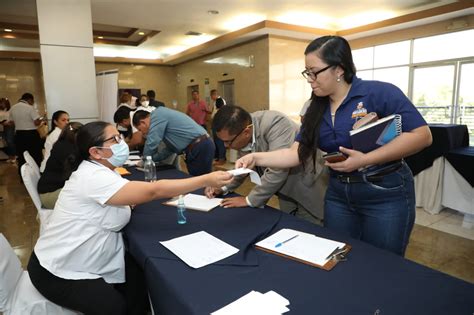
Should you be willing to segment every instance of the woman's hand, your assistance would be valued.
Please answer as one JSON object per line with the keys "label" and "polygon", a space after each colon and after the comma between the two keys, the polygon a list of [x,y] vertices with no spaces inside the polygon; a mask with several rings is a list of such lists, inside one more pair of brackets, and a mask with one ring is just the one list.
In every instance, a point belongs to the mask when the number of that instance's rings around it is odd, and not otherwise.
{"label": "woman's hand", "polygon": [[235,162],[235,167],[236,169],[241,168],[247,168],[252,169],[255,167],[256,161],[254,154],[252,153],[253,154],[248,154],[242,157]]}
{"label": "woman's hand", "polygon": [[233,175],[227,172],[223,171],[215,171],[217,172],[213,172],[206,175],[206,186],[215,187],[220,187],[224,186],[228,184],[232,181],[233,177]]}
{"label": "woman's hand", "polygon": [[330,163],[326,161],[325,165],[331,168],[336,171],[343,172],[351,172],[359,169],[366,166],[365,158],[365,154],[359,151],[348,149],[343,147],[339,147],[340,152],[344,153],[348,158],[342,162]]}

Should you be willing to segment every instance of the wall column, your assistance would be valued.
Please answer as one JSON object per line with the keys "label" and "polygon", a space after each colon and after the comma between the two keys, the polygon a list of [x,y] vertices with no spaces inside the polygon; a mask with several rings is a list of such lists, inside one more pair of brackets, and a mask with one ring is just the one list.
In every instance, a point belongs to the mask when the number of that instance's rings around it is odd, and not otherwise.
{"label": "wall column", "polygon": [[56,110],[64,110],[68,112],[72,121],[80,121],[84,123],[98,119],[98,108],[96,88],[95,66],[93,52],[93,42],[91,8],[90,0],[36,0],[40,38],[40,47],[45,94],[48,114],[49,119]]}

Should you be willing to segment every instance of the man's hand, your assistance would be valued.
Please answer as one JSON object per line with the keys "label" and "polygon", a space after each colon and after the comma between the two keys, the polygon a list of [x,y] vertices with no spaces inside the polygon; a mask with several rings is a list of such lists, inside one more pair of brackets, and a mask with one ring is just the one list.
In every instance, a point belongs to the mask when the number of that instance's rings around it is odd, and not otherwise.
{"label": "man's hand", "polygon": [[213,187],[206,187],[204,191],[206,196],[210,199],[211,199],[221,194],[222,194],[223,190],[219,188]]}
{"label": "man's hand", "polygon": [[221,206],[225,208],[242,207],[248,207],[248,205],[245,197],[230,197],[232,198],[228,198],[224,199],[221,203]]}

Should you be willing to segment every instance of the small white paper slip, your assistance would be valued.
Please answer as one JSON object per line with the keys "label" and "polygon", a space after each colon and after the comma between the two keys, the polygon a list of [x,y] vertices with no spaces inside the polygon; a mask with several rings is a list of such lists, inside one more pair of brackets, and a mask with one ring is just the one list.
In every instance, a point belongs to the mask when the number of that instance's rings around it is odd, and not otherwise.
{"label": "small white paper slip", "polygon": [[161,241],[160,243],[172,252],[192,268],[200,268],[228,257],[238,252],[240,250],[203,231],[202,231],[179,237],[166,241]]}
{"label": "small white paper slip", "polygon": [[137,160],[141,160],[141,157],[138,155],[134,155],[130,154],[128,158],[128,160],[133,161]]}
{"label": "small white paper slip", "polygon": [[[220,205],[223,199],[221,198],[214,198],[210,199],[205,196],[201,195],[193,194],[186,194],[183,199],[186,208],[189,209],[203,211],[207,212]],[[177,197],[165,203],[167,205],[174,206],[178,206],[178,199]]]}
{"label": "small white paper slip", "polygon": [[270,291],[264,294],[257,291],[252,291],[247,294],[222,308],[210,314],[213,315],[239,315],[243,314],[250,315],[273,315],[282,314],[287,312],[290,310],[285,306],[289,306],[289,301],[274,291]]}
{"label": "small white paper slip", "polygon": [[261,181],[260,177],[257,172],[247,168],[238,168],[240,169],[236,169],[227,171],[228,172],[235,176],[246,174],[250,174],[250,178],[252,182],[258,185],[261,185]]}

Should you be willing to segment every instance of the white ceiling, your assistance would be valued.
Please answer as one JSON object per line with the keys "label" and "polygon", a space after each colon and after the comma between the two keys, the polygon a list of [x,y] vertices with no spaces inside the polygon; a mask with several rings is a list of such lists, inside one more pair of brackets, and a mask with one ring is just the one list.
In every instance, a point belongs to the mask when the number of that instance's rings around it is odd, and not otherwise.
{"label": "white ceiling", "polygon": [[[215,38],[261,21],[266,20],[336,31],[355,27],[455,2],[451,0],[380,0],[376,1],[364,0],[355,1],[339,0],[322,1],[318,0],[223,0],[219,1],[211,0],[91,0],[92,16],[93,23],[128,27],[149,30],[157,30],[161,32],[137,47],[110,45],[94,45],[96,54],[123,56],[131,58],[161,58],[170,59],[176,54]],[[0,0],[0,21],[8,21],[27,24],[36,24],[36,0]],[[0,39],[0,50],[29,50],[38,48],[38,40]],[[315,34],[290,34],[295,37],[311,39]],[[189,31],[204,33],[200,36],[189,36],[183,35]],[[272,30],[263,29],[256,33],[267,33],[272,33]],[[208,10],[217,10],[220,14],[210,15]]]}

